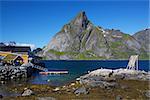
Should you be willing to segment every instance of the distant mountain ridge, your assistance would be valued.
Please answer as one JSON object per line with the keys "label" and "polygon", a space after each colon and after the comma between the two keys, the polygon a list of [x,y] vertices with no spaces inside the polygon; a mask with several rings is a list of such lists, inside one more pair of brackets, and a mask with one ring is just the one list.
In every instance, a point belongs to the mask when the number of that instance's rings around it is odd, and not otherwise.
{"label": "distant mountain ridge", "polygon": [[65,24],[61,30],[56,34],[44,49],[40,52],[37,54],[43,56],[44,59],[63,60],[69,60],[74,59],[78,60],[107,59],[128,59],[130,55],[136,54],[140,55],[141,60],[142,59],[148,59],[149,49],[149,38],[150,29],[148,29],[138,32],[132,36],[124,33],[119,30],[109,29],[104,29],[100,26],[96,26],[93,24],[91,22],[87,17],[85,13],[86,12],[80,12],[76,17],[67,24]]}
{"label": "distant mountain ridge", "polygon": [[134,34],[133,36],[143,47],[146,52],[150,52],[150,40],[149,42],[150,36],[150,29],[144,29],[146,30],[142,30]]}

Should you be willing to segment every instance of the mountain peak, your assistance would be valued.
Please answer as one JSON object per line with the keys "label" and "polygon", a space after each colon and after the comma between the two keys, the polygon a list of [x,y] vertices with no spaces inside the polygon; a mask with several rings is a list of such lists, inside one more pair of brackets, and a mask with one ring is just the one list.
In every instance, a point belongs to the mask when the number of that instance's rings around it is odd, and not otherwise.
{"label": "mountain peak", "polygon": [[89,21],[86,15],[85,11],[83,11],[79,13],[72,21],[73,24],[80,26],[85,29],[85,27],[86,29]]}
{"label": "mountain peak", "polygon": [[86,17],[86,15],[85,11],[82,11],[78,13],[77,17],[81,18],[82,17]]}

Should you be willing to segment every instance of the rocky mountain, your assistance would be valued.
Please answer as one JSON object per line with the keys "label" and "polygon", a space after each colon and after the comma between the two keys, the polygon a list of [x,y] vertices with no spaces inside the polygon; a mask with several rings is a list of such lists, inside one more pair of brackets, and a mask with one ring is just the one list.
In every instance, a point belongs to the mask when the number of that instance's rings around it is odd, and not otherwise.
{"label": "rocky mountain", "polygon": [[145,40],[146,39],[141,38],[143,33],[147,35],[149,32],[149,30],[146,34],[145,31],[141,31],[140,33],[136,33],[136,34],[132,36],[124,33],[119,30],[111,29],[103,29],[103,28],[99,26],[95,26],[87,17],[85,13],[86,12],[80,12],[76,17],[67,24],[63,26],[61,30],[56,34],[44,49],[40,52],[40,56],[42,53],[43,58],[46,59],[55,59],[59,60],[60,59],[64,60],[71,59],[128,59],[130,55],[136,54],[140,55],[141,58],[147,59],[148,57],[147,50],[147,46],[145,47],[142,45],[146,43],[141,40]]}
{"label": "rocky mountain", "polygon": [[146,52],[150,52],[150,40],[149,42],[150,36],[150,29],[146,29],[141,31],[140,31],[134,34],[133,36],[143,47],[145,51],[146,49]]}

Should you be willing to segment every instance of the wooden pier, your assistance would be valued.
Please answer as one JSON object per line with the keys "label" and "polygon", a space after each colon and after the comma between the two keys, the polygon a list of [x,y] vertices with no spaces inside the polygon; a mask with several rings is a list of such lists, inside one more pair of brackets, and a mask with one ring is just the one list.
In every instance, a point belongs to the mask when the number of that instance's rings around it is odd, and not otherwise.
{"label": "wooden pier", "polygon": [[52,71],[42,72],[38,72],[43,75],[54,74],[68,74],[68,71],[63,71],[59,70],[61,71]]}

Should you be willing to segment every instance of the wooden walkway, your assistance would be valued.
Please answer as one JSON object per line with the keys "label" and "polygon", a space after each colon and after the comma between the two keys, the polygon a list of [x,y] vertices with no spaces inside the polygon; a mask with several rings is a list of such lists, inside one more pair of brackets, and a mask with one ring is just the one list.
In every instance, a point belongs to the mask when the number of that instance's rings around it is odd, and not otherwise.
{"label": "wooden walkway", "polygon": [[52,74],[68,74],[68,71],[66,70],[52,70],[50,71],[46,68],[41,66],[37,66],[33,65],[32,68],[35,68],[42,71],[43,72],[39,72],[39,74],[45,75]]}
{"label": "wooden walkway", "polygon": [[59,70],[61,71],[51,71],[43,72],[39,72],[39,73],[44,75],[53,74],[68,74],[68,71],[63,71]]}
{"label": "wooden walkway", "polygon": [[31,67],[35,68],[39,70],[43,70],[41,71],[47,72],[49,70],[47,68],[39,66],[36,65],[35,67],[35,65]]}

